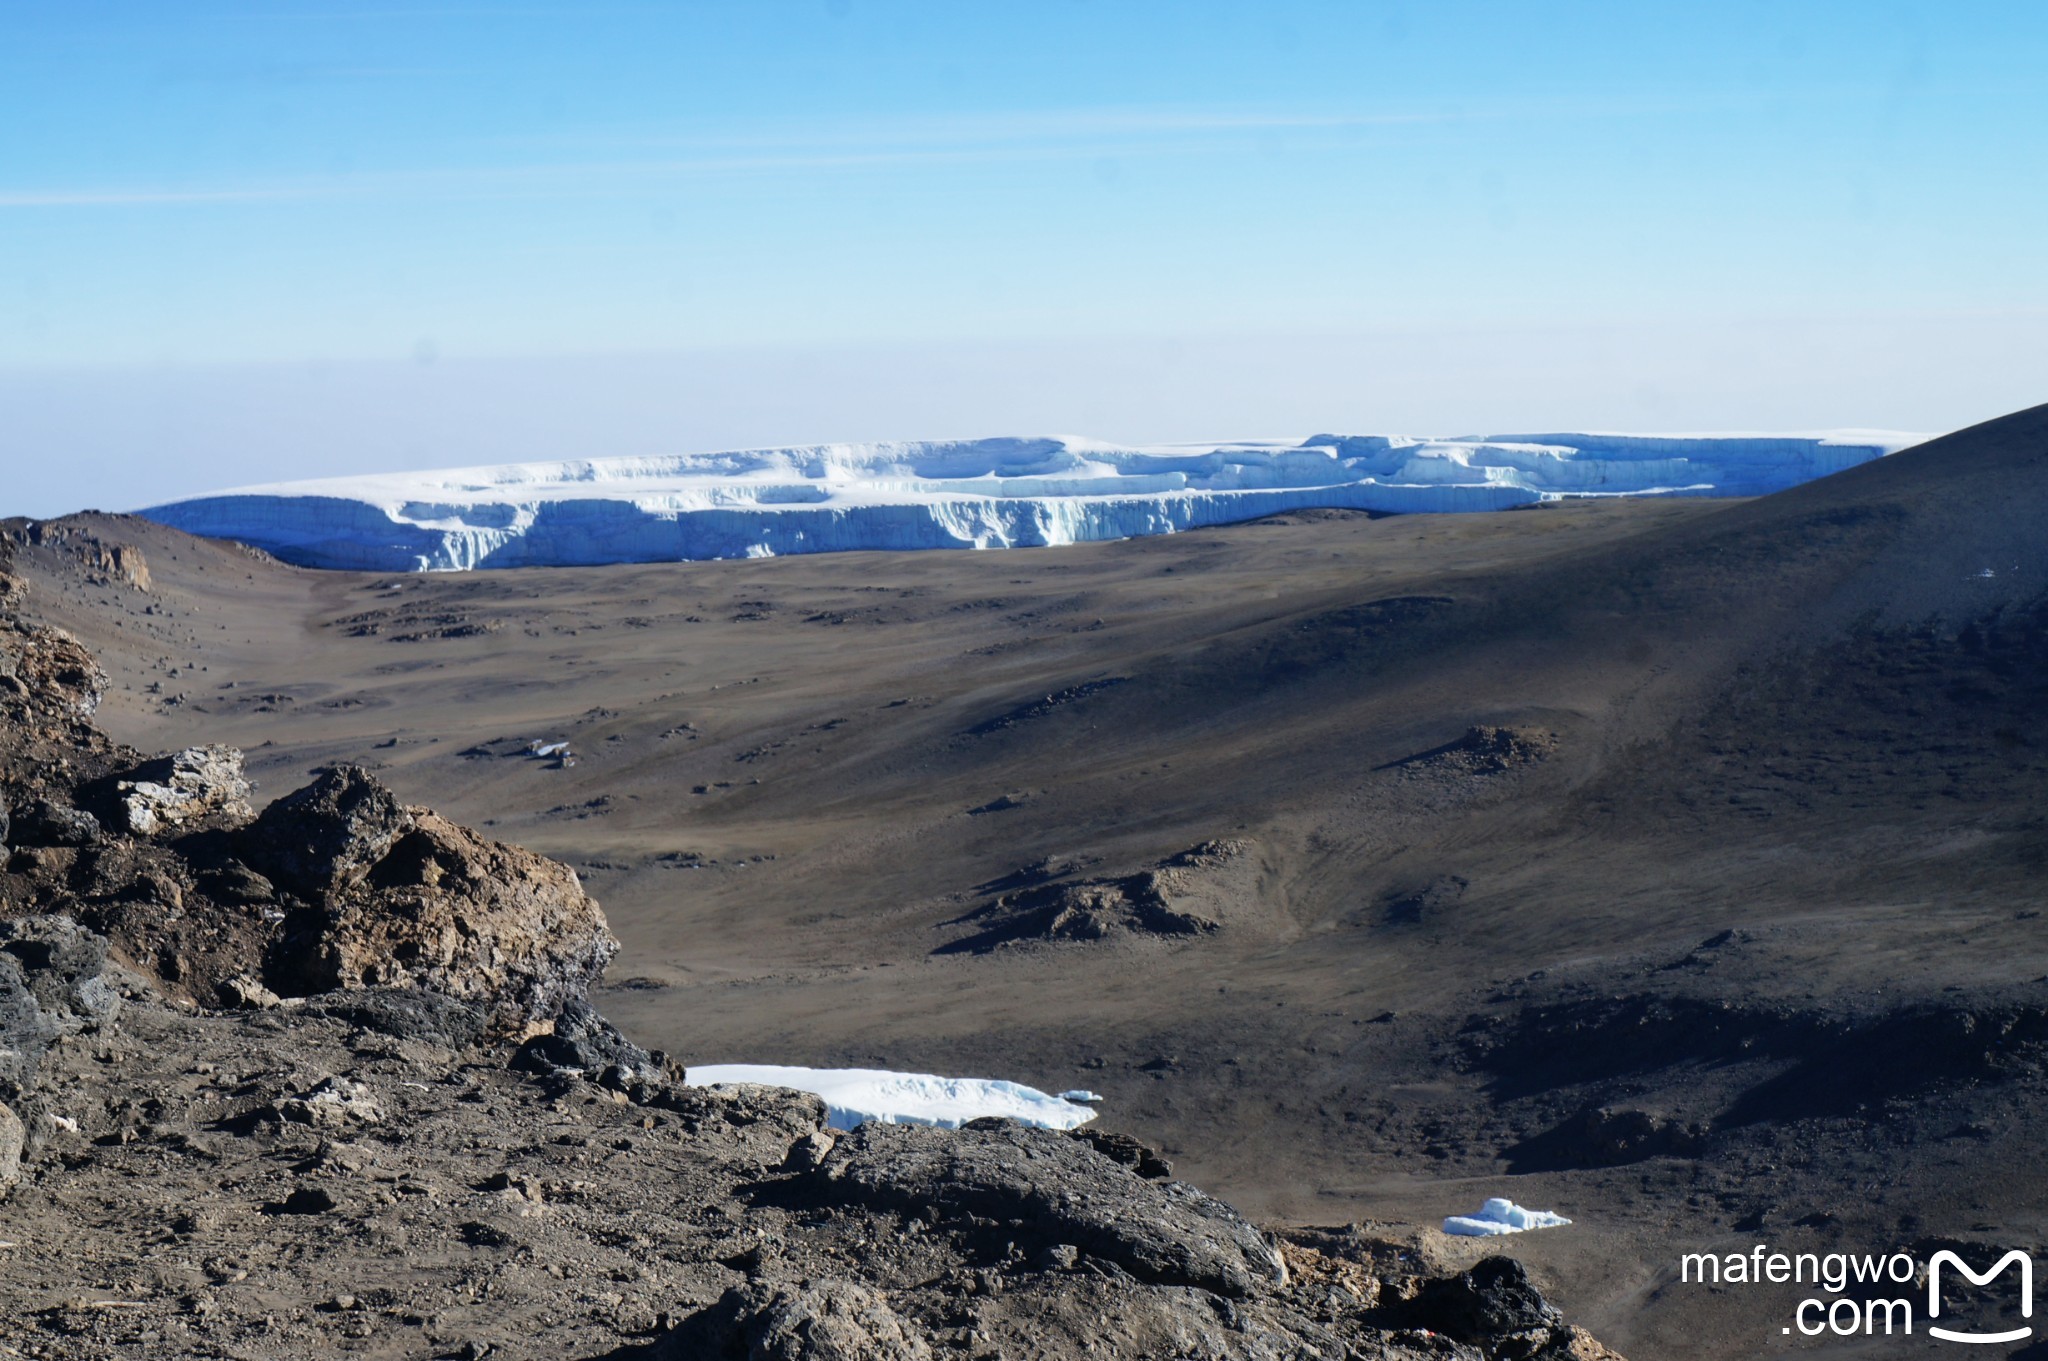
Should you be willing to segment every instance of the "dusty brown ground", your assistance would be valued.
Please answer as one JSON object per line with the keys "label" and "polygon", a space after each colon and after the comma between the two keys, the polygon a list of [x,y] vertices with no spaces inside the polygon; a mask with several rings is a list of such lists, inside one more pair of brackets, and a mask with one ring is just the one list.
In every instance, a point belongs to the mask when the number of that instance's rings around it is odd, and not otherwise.
{"label": "dusty brown ground", "polygon": [[[220,740],[244,746],[268,797],[341,759],[370,764],[400,795],[577,865],[626,945],[602,1005],[630,1034],[688,1060],[885,1064],[1101,1090],[1107,1118],[1161,1145],[1188,1177],[1259,1217],[1328,1224],[1363,1217],[1423,1224],[1497,1194],[1573,1215],[1574,1228],[1510,1240],[1577,1320],[1636,1357],[1753,1356],[1776,1348],[1791,1298],[1674,1285],[1678,1254],[1754,1243],[1878,1250],[1940,1236],[2024,1246],[2046,1242],[2040,1061],[2048,687],[2048,413],[2036,411],[1761,502],[1586,503],[1473,517],[1302,516],[1172,538],[1020,553],[885,555],[404,577],[307,572],[127,520],[77,523],[147,557],[149,591],[55,534],[21,552],[38,610],[94,646],[118,682],[102,723],[144,749]],[[1219,838],[1245,847],[1177,891],[1216,930],[1163,936],[1134,931],[961,950],[1002,893],[1133,876]],[[1518,733],[1505,760],[1464,736],[1477,725]],[[530,739],[571,742],[570,768],[524,756]]]}

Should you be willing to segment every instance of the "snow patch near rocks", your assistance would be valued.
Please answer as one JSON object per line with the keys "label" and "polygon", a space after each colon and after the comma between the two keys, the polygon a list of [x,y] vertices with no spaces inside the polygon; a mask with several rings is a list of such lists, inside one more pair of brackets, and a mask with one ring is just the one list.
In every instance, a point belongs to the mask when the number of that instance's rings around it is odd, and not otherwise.
{"label": "snow patch near rocks", "polygon": [[866,1069],[823,1069],[795,1066],[724,1064],[689,1066],[686,1079],[688,1085],[748,1084],[789,1088],[815,1094],[826,1102],[830,1129],[849,1130],[869,1122],[957,1128],[974,1119],[1000,1116],[1037,1129],[1071,1130],[1096,1118],[1095,1110],[1030,1087],[999,1079],[959,1078]]}

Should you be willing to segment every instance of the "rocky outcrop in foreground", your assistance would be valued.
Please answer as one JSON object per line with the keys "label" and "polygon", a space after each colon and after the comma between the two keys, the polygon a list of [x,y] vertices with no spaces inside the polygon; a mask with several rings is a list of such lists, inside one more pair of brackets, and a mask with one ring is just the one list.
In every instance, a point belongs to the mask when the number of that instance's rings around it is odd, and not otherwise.
{"label": "rocky outcrop in foreground", "polygon": [[153,759],[109,740],[90,723],[106,681],[90,654],[65,634],[27,624],[11,613],[0,626],[0,839],[8,855],[0,879],[0,912],[63,913],[107,937],[121,957],[175,998],[204,1006],[237,1005],[259,988],[286,998],[367,986],[420,989],[478,1006],[495,1032],[521,1037],[546,1029],[553,1016],[598,978],[617,947],[598,908],[568,868],[514,846],[492,842],[425,809],[408,808],[359,768],[339,767],[254,814],[239,752],[214,745]]}
{"label": "rocky outcrop in foreground", "polygon": [[[769,1087],[688,1088],[676,1064],[627,1040],[585,1000],[617,946],[569,869],[403,804],[365,772],[342,766],[254,813],[236,752],[209,746],[152,760],[110,741],[89,722],[103,679],[84,649],[9,612],[0,627],[0,1352],[33,1357],[526,1357],[880,1361],[938,1357],[1466,1358],[1471,1361],[1594,1361],[1612,1355],[1562,1321],[1512,1260],[1492,1257],[1447,1274],[1356,1233],[1270,1235],[1169,1173],[1163,1160],[1127,1137],[980,1122],[958,1131],[875,1125],[835,1134],[817,1098]],[[0,608],[20,593],[0,572]]]}

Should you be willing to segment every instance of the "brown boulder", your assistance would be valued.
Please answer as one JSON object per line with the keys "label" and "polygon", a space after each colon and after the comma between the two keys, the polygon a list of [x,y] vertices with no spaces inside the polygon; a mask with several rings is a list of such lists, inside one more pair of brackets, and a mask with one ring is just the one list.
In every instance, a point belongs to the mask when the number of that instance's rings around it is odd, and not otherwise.
{"label": "brown boulder", "polygon": [[250,829],[251,858],[317,904],[296,923],[271,969],[271,984],[286,993],[318,993],[341,989],[418,987],[483,1007],[501,1031],[530,1031],[596,982],[618,947],[600,910],[568,867],[515,846],[490,841],[425,809],[405,808],[361,769],[342,768],[272,805]]}
{"label": "brown boulder", "polygon": [[22,716],[85,718],[96,712],[109,680],[91,652],[73,636],[61,629],[33,626],[16,619],[0,629],[0,693],[16,701],[8,706]]}

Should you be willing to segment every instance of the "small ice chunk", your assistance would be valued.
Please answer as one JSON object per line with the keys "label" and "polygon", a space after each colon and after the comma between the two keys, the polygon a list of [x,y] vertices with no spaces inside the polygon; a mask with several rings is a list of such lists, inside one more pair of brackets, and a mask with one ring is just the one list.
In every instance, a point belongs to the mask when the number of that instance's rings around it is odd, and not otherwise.
{"label": "small ice chunk", "polygon": [[1070,1102],[1079,1103],[1096,1103],[1105,1099],[1098,1093],[1084,1089],[1072,1089],[1059,1093],[1060,1099]]}
{"label": "small ice chunk", "polygon": [[1479,1237],[1503,1235],[1537,1229],[1569,1225],[1573,1221],[1551,1212],[1526,1209],[1504,1198],[1490,1198],[1476,1215],[1448,1217],[1443,1224],[1443,1231],[1450,1235]]}

